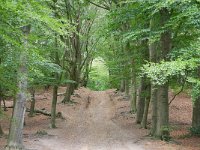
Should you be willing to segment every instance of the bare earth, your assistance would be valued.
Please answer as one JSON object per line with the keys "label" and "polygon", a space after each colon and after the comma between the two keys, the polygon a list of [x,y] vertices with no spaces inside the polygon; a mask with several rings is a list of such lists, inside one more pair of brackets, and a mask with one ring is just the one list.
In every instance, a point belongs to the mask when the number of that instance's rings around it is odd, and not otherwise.
{"label": "bare earth", "polygon": [[[129,113],[130,109],[129,106],[130,101],[124,99],[122,93],[116,93],[115,90],[99,91],[92,91],[81,87],[72,98],[77,104],[68,104],[64,105],[60,103],[63,97],[64,96],[59,96],[59,101],[56,109],[63,114],[64,119],[57,119],[57,129],[49,129],[49,117],[39,114],[32,118],[26,117],[26,125],[24,131],[24,143],[27,149],[42,150],[200,150],[200,138],[193,138],[192,141],[190,139],[184,138],[179,139],[179,137],[188,133],[186,129],[192,121],[188,119],[191,115],[191,104],[188,99],[184,101],[185,95],[182,99],[183,103],[173,102],[170,110],[173,116],[170,116],[171,123],[175,129],[171,132],[176,141],[174,142],[168,143],[152,139],[146,136],[148,134],[148,130],[139,128],[139,126],[134,123],[135,115]],[[45,110],[50,111],[51,101],[51,90],[50,92],[38,93],[36,97],[37,100],[36,105],[37,110],[45,108]],[[1,121],[1,123],[6,134],[8,134],[8,118]],[[0,149],[5,146],[6,139],[5,138],[0,138]],[[45,131],[46,135],[35,133],[39,131]],[[184,111],[185,107],[187,107],[187,111],[189,108],[190,114]],[[64,87],[59,90],[62,93],[65,89]],[[184,118],[183,113],[187,113]],[[10,114],[10,110],[6,113]]]}

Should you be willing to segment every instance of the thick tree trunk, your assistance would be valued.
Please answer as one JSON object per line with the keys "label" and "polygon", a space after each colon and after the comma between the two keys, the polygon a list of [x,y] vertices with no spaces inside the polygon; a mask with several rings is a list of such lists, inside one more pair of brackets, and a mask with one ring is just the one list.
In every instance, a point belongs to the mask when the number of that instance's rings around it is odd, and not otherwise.
{"label": "thick tree trunk", "polygon": [[157,116],[158,114],[156,129],[155,136],[159,137],[164,140],[168,140],[169,136],[169,114],[168,97],[168,84],[164,84],[166,85],[158,86],[157,97],[158,102],[157,105],[157,112],[158,110]]}
{"label": "thick tree trunk", "polygon": [[30,92],[31,94],[31,103],[29,115],[31,117],[33,117],[35,112],[35,90],[33,87]]}
{"label": "thick tree trunk", "polygon": [[[192,124],[192,128],[200,130],[200,95],[194,100],[193,109]],[[197,76],[199,79],[200,75],[200,66],[197,71]],[[200,92],[200,86],[199,85],[197,86],[198,88],[194,90],[199,90],[199,94]]]}
{"label": "thick tree trunk", "polygon": [[200,129],[200,95],[195,101],[193,105],[193,109],[192,124],[192,128],[194,128],[198,129],[196,128]]}
{"label": "thick tree trunk", "polygon": [[[169,140],[169,114],[168,95],[168,83],[163,84],[165,85],[161,85],[157,86],[152,84],[151,87],[151,91],[152,111],[152,120],[151,135],[157,137],[161,138],[163,140]],[[155,62],[163,60],[167,60],[167,56],[169,52],[171,49],[171,34],[169,30],[167,30],[161,34],[160,43],[160,50],[158,53],[156,50],[157,44],[155,43],[150,44],[149,48],[150,56],[150,60],[151,62]],[[161,27],[165,26],[166,22],[170,19],[170,14],[167,8],[162,8],[160,11],[160,23]],[[156,18],[153,18],[150,23],[150,27],[153,31],[156,27]]]}
{"label": "thick tree trunk", "polygon": [[[23,133],[24,117],[26,109],[25,102],[26,104],[27,86],[27,52],[26,52],[28,48],[27,45],[27,38],[26,40],[25,38],[24,43],[26,50],[22,51],[20,57],[20,66],[18,72],[18,91],[16,97],[16,101],[13,114],[11,121],[10,127],[10,131],[7,145],[7,149],[9,150],[16,149],[14,150],[19,150],[24,148],[23,143]],[[24,31],[25,36],[29,36],[28,35],[30,31],[30,25],[22,27],[23,33]]]}
{"label": "thick tree trunk", "polygon": [[64,100],[63,98],[62,103],[65,103],[63,104],[68,103],[71,101],[71,95],[72,95],[74,91],[74,86],[72,82],[71,84],[69,84],[66,90]]}
{"label": "thick tree trunk", "polygon": [[[168,95],[168,83],[163,84],[165,85],[158,86],[157,93],[157,115],[158,115],[156,129],[154,136],[159,137],[163,140],[169,140],[169,114]],[[159,60],[167,60],[167,56],[171,49],[171,34],[169,30],[168,30],[161,34],[160,42],[161,46],[160,56],[159,54]],[[166,22],[170,19],[170,14],[167,8],[162,8],[160,11],[160,23],[162,27],[165,26]]]}

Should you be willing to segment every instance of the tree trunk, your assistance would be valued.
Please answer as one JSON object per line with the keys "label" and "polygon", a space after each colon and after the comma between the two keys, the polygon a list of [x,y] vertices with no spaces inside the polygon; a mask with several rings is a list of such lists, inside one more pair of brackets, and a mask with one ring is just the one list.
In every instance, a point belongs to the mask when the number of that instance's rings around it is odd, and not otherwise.
{"label": "tree trunk", "polygon": [[[192,124],[192,128],[199,130],[200,130],[200,95],[194,100],[193,109]],[[198,69],[197,76],[199,79],[200,75],[200,67]],[[194,90],[199,90],[198,93],[200,93],[200,85],[198,85],[196,86],[199,87]]]}
{"label": "tree trunk", "polygon": [[64,100],[63,98],[62,103],[65,103],[63,104],[68,103],[71,101],[71,95],[73,94],[74,90],[74,84],[72,83],[70,83],[67,88],[66,90]]}
{"label": "tree trunk", "polygon": [[195,101],[193,105],[193,109],[192,124],[192,128],[197,128],[195,129],[199,128],[200,130],[200,95]]}
{"label": "tree trunk", "polygon": [[57,99],[58,87],[56,84],[53,88],[53,96],[51,110],[51,128],[56,128],[56,111]]}
{"label": "tree trunk", "polygon": [[145,102],[145,91],[146,93],[145,88],[145,77],[142,77],[140,82],[140,86],[139,89],[137,102],[138,102],[137,106],[136,119],[136,123],[139,124],[141,123],[143,117]]}
{"label": "tree trunk", "polygon": [[146,94],[145,103],[145,104],[143,116],[141,124],[142,128],[147,128],[148,113],[150,100],[150,83],[147,87],[146,92],[149,92]]}
{"label": "tree trunk", "polygon": [[[55,73],[55,76],[54,74],[56,82],[54,86],[53,87],[53,95],[51,109],[51,120],[50,124],[51,128],[56,128],[56,109],[57,103],[58,87],[60,78],[58,73]],[[59,65],[60,63],[58,51],[55,51],[55,64]],[[58,38],[56,33],[55,35],[55,47],[58,48],[58,42],[57,38]]]}
{"label": "tree trunk", "polygon": [[125,90],[125,80],[123,79],[121,79],[120,90],[122,92],[126,91]]}
{"label": "tree trunk", "polygon": [[[157,102],[158,104],[157,99],[157,89],[156,85],[155,85],[151,83],[150,99],[151,103],[152,111],[152,118],[150,134],[152,135],[156,135],[155,134],[157,123]],[[156,42],[154,42],[149,44],[149,56],[150,62],[152,62],[156,63],[157,61],[157,55],[158,43]],[[153,16],[153,17],[150,21],[150,28],[153,33],[156,27],[157,29],[157,27],[156,23],[158,22],[157,18],[158,18],[157,16]]]}
{"label": "tree trunk", "polygon": [[127,78],[125,81],[125,96],[128,97],[129,97],[129,88],[130,90],[129,85],[129,80]]}
{"label": "tree trunk", "polygon": [[169,137],[169,114],[168,97],[168,84],[164,84],[166,85],[158,86],[157,97],[158,102],[157,105],[158,103],[157,109],[158,113],[157,124],[156,129],[155,136],[159,137],[164,140],[167,140]]}
{"label": "tree trunk", "polygon": [[1,123],[0,125],[0,137],[4,134],[3,130],[1,126]]}
{"label": "tree trunk", "polygon": [[35,110],[35,89],[33,88],[31,88],[31,103],[29,116],[32,117],[34,116]]}
{"label": "tree trunk", "polygon": [[10,125],[10,131],[8,140],[7,145],[7,149],[10,150],[12,149],[19,150],[24,148],[23,143],[23,133],[24,117],[26,108],[25,103],[26,103],[27,87],[27,51],[28,47],[27,37],[30,32],[30,25],[22,27],[22,30],[25,36],[24,43],[25,50],[22,51],[20,57],[20,66],[18,70],[18,91],[16,97],[16,101],[13,114]]}
{"label": "tree trunk", "polygon": [[134,113],[136,112],[136,104],[137,106],[136,102],[137,94],[136,95],[137,91],[136,93],[137,89],[136,84],[136,76],[133,63],[132,61],[132,71],[131,86],[131,112]]}
{"label": "tree trunk", "polygon": [[156,131],[157,124],[158,114],[157,109],[158,111],[157,104],[158,103],[157,96],[157,87],[155,85],[151,84],[151,100],[150,100],[152,104],[152,121],[151,125],[152,123],[151,127],[150,134],[154,136]]}
{"label": "tree trunk", "polygon": [[[157,114],[158,116],[157,120],[156,131],[154,136],[159,137],[163,140],[169,140],[169,114],[168,95],[168,83],[166,83],[163,85],[158,86],[157,93],[157,99],[158,101],[157,106],[158,110]],[[168,30],[161,34],[160,42],[161,46],[160,57],[159,55],[159,60],[167,60],[167,56],[171,49],[171,34],[169,30]],[[170,19],[170,14],[167,8],[162,8],[160,11],[160,23],[162,27],[165,26],[166,22]]]}

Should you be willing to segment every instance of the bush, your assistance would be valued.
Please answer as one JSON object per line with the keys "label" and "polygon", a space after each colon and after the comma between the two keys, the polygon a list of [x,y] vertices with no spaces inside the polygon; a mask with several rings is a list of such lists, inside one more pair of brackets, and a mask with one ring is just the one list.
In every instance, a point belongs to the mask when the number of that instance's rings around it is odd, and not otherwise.
{"label": "bush", "polygon": [[196,127],[192,127],[191,126],[190,131],[192,135],[200,137],[200,126]]}

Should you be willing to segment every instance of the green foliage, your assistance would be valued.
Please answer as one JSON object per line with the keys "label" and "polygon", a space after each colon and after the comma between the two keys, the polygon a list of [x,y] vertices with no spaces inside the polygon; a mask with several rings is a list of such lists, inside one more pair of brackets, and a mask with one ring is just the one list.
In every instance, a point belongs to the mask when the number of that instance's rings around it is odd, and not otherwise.
{"label": "green foliage", "polygon": [[90,70],[89,76],[88,87],[94,90],[99,90],[97,91],[105,90],[109,88],[109,84],[108,71],[107,67],[105,65],[103,60],[101,59],[103,58],[96,58],[93,62],[91,72]]}
{"label": "green foliage", "polygon": [[143,74],[150,78],[153,84],[157,85],[161,85],[166,83],[171,77],[176,76],[180,76],[178,75],[185,76],[186,76],[186,73],[193,70],[197,69],[199,64],[199,59],[193,59],[185,60],[179,59],[175,61],[166,62],[162,61],[161,63],[149,63],[143,66],[142,70]]}
{"label": "green foliage", "polygon": [[200,126],[198,127],[192,127],[191,126],[190,131],[192,135],[200,137]]}

